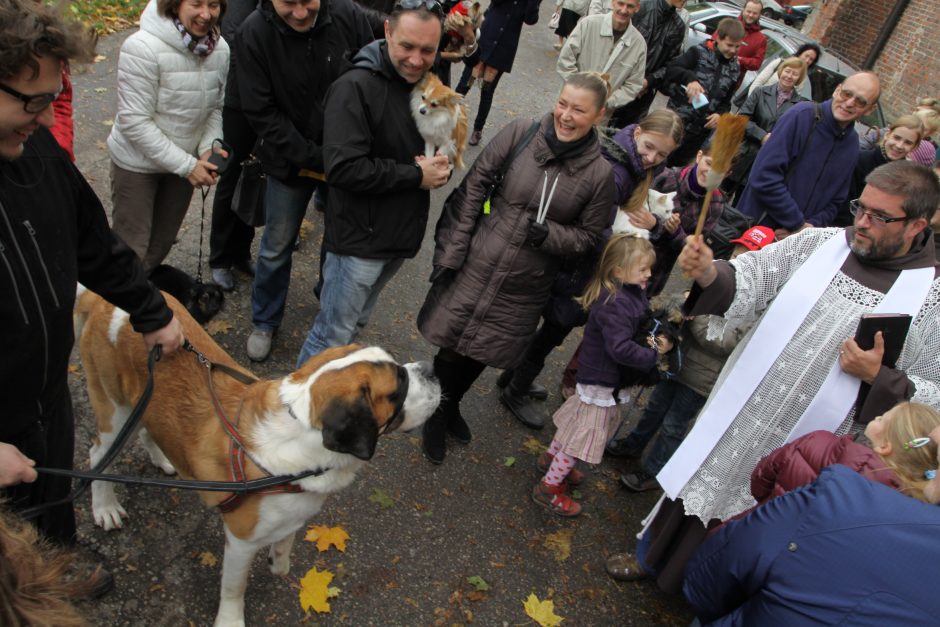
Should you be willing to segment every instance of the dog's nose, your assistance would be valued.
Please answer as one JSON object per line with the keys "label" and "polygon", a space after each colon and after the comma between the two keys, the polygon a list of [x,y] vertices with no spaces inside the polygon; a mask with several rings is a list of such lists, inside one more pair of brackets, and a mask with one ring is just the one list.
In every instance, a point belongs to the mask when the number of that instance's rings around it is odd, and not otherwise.
{"label": "dog's nose", "polygon": [[427,109],[425,106],[421,106],[419,109],[419,113],[423,115],[427,114]]}
{"label": "dog's nose", "polygon": [[415,362],[418,367],[418,372],[427,378],[437,380],[433,367],[432,363],[428,361]]}

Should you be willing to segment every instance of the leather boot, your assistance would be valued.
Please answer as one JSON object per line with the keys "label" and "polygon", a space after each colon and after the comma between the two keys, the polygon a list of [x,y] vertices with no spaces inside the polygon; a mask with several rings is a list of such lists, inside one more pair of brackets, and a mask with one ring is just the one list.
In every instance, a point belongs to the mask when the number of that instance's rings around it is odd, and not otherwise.
{"label": "leather boot", "polygon": [[511,380],[507,386],[501,391],[500,400],[513,414],[516,418],[526,426],[535,429],[543,429],[547,418],[532,405],[527,397],[527,392],[535,378],[541,370],[540,365],[527,361],[522,361],[515,370]]}
{"label": "leather boot", "polygon": [[445,433],[446,435],[446,420],[441,409],[443,402],[431,417],[427,420],[423,426],[422,435],[423,433],[422,449],[425,456],[432,464],[441,464],[445,458],[446,452]]}
{"label": "leather boot", "polygon": [[460,403],[464,395],[479,375],[484,366],[480,364],[478,370],[446,359],[441,359],[439,355],[434,357],[434,369],[441,385],[442,400],[434,414],[423,427],[423,451],[428,460],[436,464],[442,463],[446,453],[445,434],[450,433],[459,443],[468,444],[472,438],[469,427],[460,412]]}
{"label": "leather boot", "polygon": [[[536,400],[543,400],[547,399],[548,393],[546,388],[539,384],[532,382],[525,392],[525,395]],[[497,386],[501,389],[506,388],[511,382],[515,372],[513,368],[508,368],[501,373],[497,380]]]}

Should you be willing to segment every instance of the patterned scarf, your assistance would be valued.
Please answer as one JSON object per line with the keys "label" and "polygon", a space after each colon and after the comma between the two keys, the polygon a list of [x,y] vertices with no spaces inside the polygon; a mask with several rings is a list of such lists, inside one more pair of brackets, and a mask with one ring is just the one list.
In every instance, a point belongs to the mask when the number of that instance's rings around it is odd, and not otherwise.
{"label": "patterned scarf", "polygon": [[217,39],[214,28],[205,36],[198,38],[191,34],[184,26],[177,17],[173,19],[174,24],[181,34],[184,44],[192,52],[198,56],[203,57],[209,56],[213,51],[216,45]]}

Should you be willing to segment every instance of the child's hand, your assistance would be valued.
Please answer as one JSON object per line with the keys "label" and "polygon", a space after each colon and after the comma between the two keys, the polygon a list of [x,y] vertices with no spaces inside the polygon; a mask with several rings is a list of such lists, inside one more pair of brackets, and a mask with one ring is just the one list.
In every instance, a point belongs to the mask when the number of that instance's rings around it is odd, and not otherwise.
{"label": "child's hand", "polygon": [[674,234],[677,230],[680,223],[680,217],[678,213],[673,213],[664,223],[664,228],[666,232],[670,234]]}
{"label": "child's hand", "polygon": [[664,335],[658,335],[654,337],[652,336],[647,338],[648,345],[656,350],[661,355],[669,352],[675,346],[669,338]]}

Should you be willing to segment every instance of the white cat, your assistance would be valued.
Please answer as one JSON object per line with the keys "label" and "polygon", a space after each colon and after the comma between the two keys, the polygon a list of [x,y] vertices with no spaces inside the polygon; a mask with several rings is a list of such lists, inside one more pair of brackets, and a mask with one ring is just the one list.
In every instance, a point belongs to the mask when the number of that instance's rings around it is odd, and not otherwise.
{"label": "white cat", "polygon": [[[675,192],[663,193],[650,189],[649,191],[645,208],[650,212],[661,217],[664,220],[668,219],[673,213]],[[630,220],[628,214],[621,208],[617,213],[612,229],[613,233],[630,233],[645,239],[649,239],[649,231],[635,226]]]}

